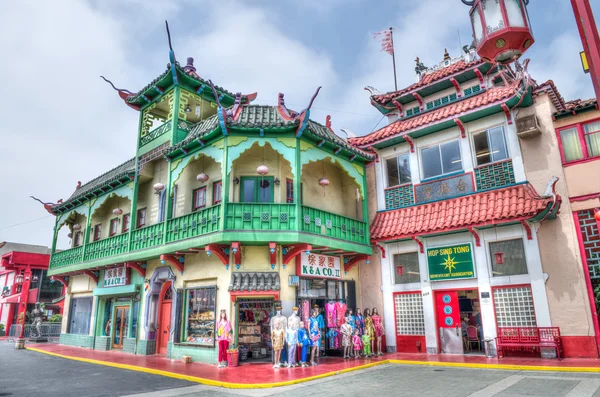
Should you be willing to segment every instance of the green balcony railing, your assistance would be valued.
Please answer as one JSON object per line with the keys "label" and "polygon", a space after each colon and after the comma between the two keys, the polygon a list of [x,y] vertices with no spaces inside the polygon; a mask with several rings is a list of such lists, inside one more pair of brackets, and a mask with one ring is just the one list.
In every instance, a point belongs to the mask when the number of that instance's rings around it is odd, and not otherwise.
{"label": "green balcony railing", "polygon": [[131,250],[134,251],[142,249],[150,248],[164,243],[163,238],[163,222],[161,222],[132,231],[130,244],[131,246]]}
{"label": "green balcony railing", "polygon": [[305,206],[302,206],[302,231],[317,234],[357,243],[368,244],[368,226],[365,222]]}
{"label": "green balcony railing", "polygon": [[226,206],[226,230],[297,230],[296,207],[294,204],[278,204],[256,203],[228,203]]}
{"label": "green balcony railing", "polygon": [[88,261],[121,254],[129,251],[128,244],[128,233],[118,235],[87,244],[84,257],[84,261]]}
{"label": "green balcony railing", "polygon": [[51,257],[50,264],[50,268],[58,268],[69,265],[82,262],[83,258],[83,247],[81,246],[70,249],[58,252],[53,253]]}
{"label": "green balcony railing", "polygon": [[219,227],[221,207],[220,204],[169,220],[167,224],[167,231],[166,242],[171,242],[199,236],[202,235],[218,231]]}

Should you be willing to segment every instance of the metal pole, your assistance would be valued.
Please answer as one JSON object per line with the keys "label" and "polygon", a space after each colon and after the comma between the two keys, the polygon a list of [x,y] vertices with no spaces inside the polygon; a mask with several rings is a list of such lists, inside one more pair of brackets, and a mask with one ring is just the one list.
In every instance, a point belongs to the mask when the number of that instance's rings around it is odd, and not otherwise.
{"label": "metal pole", "polygon": [[390,27],[390,34],[392,47],[392,51],[393,65],[394,75],[395,91],[397,91],[398,90],[397,85],[396,66],[395,63],[395,52],[393,38],[393,29],[394,28]]}
{"label": "metal pole", "polygon": [[589,0],[571,0],[572,5],[576,21],[581,38],[585,54],[589,65],[589,69],[597,100],[600,102],[600,39]]}

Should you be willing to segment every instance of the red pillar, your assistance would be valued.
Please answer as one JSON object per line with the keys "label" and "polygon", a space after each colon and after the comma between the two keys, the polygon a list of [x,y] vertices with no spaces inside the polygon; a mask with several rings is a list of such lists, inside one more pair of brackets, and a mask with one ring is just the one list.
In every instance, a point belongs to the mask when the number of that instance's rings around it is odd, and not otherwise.
{"label": "red pillar", "polygon": [[576,21],[581,38],[584,50],[589,66],[589,70],[592,80],[597,100],[600,104],[600,41],[598,32],[589,0],[571,0]]}
{"label": "red pillar", "polygon": [[18,317],[23,312],[22,320],[20,321],[21,327],[19,338],[23,339],[24,335],[24,331],[26,320],[26,314],[28,302],[29,289],[30,289],[32,273],[31,272],[31,268],[28,266],[25,271],[24,277],[24,281],[22,286],[19,306]]}

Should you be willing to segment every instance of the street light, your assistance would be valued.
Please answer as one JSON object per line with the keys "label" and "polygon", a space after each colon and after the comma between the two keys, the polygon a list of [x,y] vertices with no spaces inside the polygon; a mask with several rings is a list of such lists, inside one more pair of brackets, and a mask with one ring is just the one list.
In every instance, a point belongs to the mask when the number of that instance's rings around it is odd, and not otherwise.
{"label": "street light", "polygon": [[530,0],[461,0],[464,4],[471,6],[470,17],[477,54],[486,62],[502,64],[508,64],[518,59],[534,42],[526,7]]}

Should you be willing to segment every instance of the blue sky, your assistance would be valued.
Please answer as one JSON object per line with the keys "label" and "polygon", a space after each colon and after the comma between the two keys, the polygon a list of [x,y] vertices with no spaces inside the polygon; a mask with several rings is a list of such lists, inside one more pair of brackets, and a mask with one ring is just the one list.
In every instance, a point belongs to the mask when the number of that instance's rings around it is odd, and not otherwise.
{"label": "blue sky", "polygon": [[[301,110],[319,85],[323,88],[313,107],[312,117],[322,123],[330,113],[334,129],[346,128],[361,136],[386,123],[370,104],[364,86],[371,85],[384,92],[393,89],[391,57],[381,51],[372,37],[375,32],[394,26],[399,88],[415,82],[414,59],[418,56],[428,66],[441,61],[446,47],[452,56],[459,55],[459,38],[463,45],[472,41],[467,7],[458,0],[330,0],[276,1],[187,0],[171,1],[147,0],[69,0],[38,2],[28,0],[4,4],[0,19],[0,50],[5,56],[0,66],[4,96],[0,104],[6,116],[0,126],[5,149],[0,161],[3,170],[9,170],[0,199],[0,240],[51,245],[53,218],[28,197],[34,195],[46,201],[65,199],[73,192],[78,181],[86,182],[134,155],[139,114],[124,105],[111,88],[97,76],[105,75],[118,86],[136,91],[165,70],[169,58],[163,20],[169,20],[176,56],[182,64],[188,56],[193,56],[199,74],[234,92],[258,92],[257,104],[275,104],[278,92],[284,92],[288,106]],[[590,78],[582,72],[579,57],[581,45],[569,0],[531,0],[529,10],[536,42],[527,55],[532,60],[528,70],[539,83],[552,78],[566,99],[593,97]],[[600,16],[600,0],[590,0],[594,10]]]}

